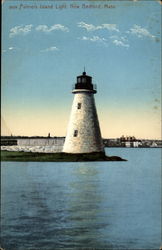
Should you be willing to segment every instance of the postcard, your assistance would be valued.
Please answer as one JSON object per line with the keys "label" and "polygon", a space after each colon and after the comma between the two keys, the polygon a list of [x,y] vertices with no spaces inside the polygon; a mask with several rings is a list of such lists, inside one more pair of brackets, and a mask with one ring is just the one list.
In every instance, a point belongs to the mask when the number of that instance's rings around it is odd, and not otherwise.
{"label": "postcard", "polygon": [[151,249],[160,249],[161,229],[161,180],[160,176],[161,160],[160,153],[162,145],[161,138],[161,0],[122,0],[118,1],[104,0],[3,0],[2,5],[2,39],[1,150],[2,157],[1,176],[1,249],[6,250],[104,249]]}

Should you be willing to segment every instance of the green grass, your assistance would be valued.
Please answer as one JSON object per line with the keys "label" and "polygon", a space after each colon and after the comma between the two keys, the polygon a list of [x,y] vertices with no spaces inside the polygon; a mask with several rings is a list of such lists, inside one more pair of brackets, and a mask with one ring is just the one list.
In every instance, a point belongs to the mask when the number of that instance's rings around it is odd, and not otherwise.
{"label": "green grass", "polygon": [[117,156],[107,156],[103,153],[94,152],[94,153],[77,154],[59,153],[48,153],[28,152],[21,152],[5,151],[1,151],[1,161],[11,161],[34,162],[32,161],[41,162],[75,162],[94,161],[125,161],[125,159],[123,159]]}

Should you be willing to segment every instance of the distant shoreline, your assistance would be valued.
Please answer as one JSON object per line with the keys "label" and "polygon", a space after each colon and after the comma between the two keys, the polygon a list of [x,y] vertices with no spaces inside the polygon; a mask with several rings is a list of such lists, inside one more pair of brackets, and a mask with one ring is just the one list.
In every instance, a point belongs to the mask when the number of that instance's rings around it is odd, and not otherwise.
{"label": "distant shoreline", "polygon": [[[10,146],[14,145],[27,146],[44,146],[61,145],[63,146],[65,139],[65,137],[53,136],[54,137],[48,136],[14,136],[10,135],[12,136],[1,136],[1,146]],[[137,139],[134,137],[126,138],[122,137],[120,138],[103,138],[103,141],[104,147],[127,148],[162,148],[162,140],[156,139]]]}

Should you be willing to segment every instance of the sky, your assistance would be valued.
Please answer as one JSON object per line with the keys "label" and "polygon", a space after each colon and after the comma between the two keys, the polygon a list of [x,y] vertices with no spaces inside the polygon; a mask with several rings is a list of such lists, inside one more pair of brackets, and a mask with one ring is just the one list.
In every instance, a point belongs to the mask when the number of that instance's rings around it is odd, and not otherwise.
{"label": "sky", "polygon": [[161,103],[160,95],[161,89],[161,19],[161,6],[160,1],[78,1],[7,1],[3,2],[2,12],[3,16],[2,29],[2,94],[1,113],[2,135],[24,135],[33,136],[38,135],[65,136],[73,99],[72,86],[76,81],[76,77],[82,73],[85,67],[87,74],[93,77],[93,83],[97,85],[97,93],[95,97],[96,105],[101,129],[102,137],[107,138],[116,138],[123,135],[133,136],[137,138],[156,139],[161,139],[161,115],[160,111]]}

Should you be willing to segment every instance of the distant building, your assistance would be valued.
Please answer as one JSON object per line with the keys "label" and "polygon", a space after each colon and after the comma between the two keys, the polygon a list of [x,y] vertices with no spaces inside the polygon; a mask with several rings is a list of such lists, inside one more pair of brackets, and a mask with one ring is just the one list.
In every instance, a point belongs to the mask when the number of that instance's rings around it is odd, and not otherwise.
{"label": "distant building", "polygon": [[133,143],[133,147],[138,147],[142,145],[141,141],[134,141]]}
{"label": "distant building", "polygon": [[152,147],[158,147],[157,143],[155,142],[151,142],[153,143],[149,146]]}
{"label": "distant building", "polygon": [[121,146],[128,147],[138,147],[142,145],[141,140],[137,140],[134,136],[126,136],[122,135],[119,139],[119,140],[121,144]]}
{"label": "distant building", "polygon": [[132,145],[134,144],[129,141],[125,141],[125,147],[129,147],[134,146]]}

